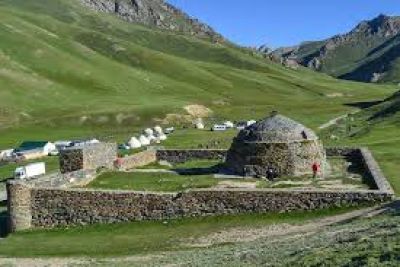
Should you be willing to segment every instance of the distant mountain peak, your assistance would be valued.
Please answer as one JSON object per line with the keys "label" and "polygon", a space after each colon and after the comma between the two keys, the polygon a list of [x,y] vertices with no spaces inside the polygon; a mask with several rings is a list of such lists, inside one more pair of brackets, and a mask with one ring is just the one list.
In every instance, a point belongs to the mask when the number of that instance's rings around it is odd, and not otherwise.
{"label": "distant mountain peak", "polygon": [[224,40],[222,36],[211,28],[210,26],[203,23],[196,19],[191,17],[179,9],[163,0],[79,0],[82,4],[98,12],[112,13],[129,22],[136,23],[151,27],[178,32],[193,36],[204,38],[210,38],[211,40],[216,42]]}
{"label": "distant mountain peak", "polygon": [[318,71],[324,72],[338,78],[368,82],[378,82],[385,81],[400,82],[400,73],[396,75],[398,61],[400,63],[400,17],[381,14],[372,19],[360,22],[354,29],[345,34],[339,34],[325,40],[312,42],[305,42],[297,46],[277,49],[268,55],[282,60],[293,59],[302,65]]}
{"label": "distant mountain peak", "polygon": [[386,36],[392,36],[397,34],[400,33],[400,17],[394,17],[388,16],[384,14],[381,14],[376,17],[370,20],[367,20],[362,22],[352,31],[349,33],[360,32],[367,34],[380,34]]}

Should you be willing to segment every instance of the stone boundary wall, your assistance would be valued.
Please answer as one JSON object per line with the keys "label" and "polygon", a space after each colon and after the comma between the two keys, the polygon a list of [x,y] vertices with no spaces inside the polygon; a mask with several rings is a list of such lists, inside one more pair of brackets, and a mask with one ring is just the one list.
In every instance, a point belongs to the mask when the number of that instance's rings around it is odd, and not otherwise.
{"label": "stone boundary wall", "polygon": [[[353,206],[362,204],[391,201],[394,196],[393,191],[368,149],[328,150],[329,156],[357,156],[365,165],[371,175],[375,180],[378,190],[337,191],[321,190],[306,191],[285,189],[247,189],[193,190],[180,193],[157,193],[126,191],[94,190],[67,188],[51,188],[38,183],[31,183],[24,181],[12,181],[7,184],[8,198],[9,196],[8,207],[10,214],[10,231],[16,231],[34,228],[48,228],[73,225],[83,225],[97,223],[111,223],[131,221],[156,220],[217,215],[251,213],[282,212],[314,210],[330,207]],[[148,163],[135,157],[129,157],[125,165],[130,167]],[[142,156],[152,162],[157,160],[157,153],[153,151],[146,151]],[[223,150],[219,150],[209,155],[224,155]],[[191,158],[200,154],[185,154],[184,159]],[[161,155],[171,155],[174,159],[177,152],[170,152]]]}
{"label": "stone boundary wall", "polygon": [[117,168],[121,170],[127,170],[145,166],[155,162],[157,161],[156,151],[144,151],[133,155],[118,159],[117,164]]}
{"label": "stone boundary wall", "polygon": [[358,148],[335,147],[331,148],[327,148],[326,151],[327,156],[343,156],[352,158],[352,160],[356,161],[362,164],[369,175],[371,176],[376,187],[379,191],[394,195],[395,194],[393,189],[373,156],[371,152],[368,148]]}
{"label": "stone boundary wall", "polygon": [[386,178],[382,171],[369,149],[365,148],[361,148],[360,151],[361,157],[366,168],[369,174],[372,176],[375,183],[379,191],[394,195],[394,191],[392,187]]}
{"label": "stone boundary wall", "polygon": [[31,210],[30,214],[26,214],[28,222],[30,217],[30,222],[14,229],[21,229],[21,227],[46,228],[75,225],[84,225],[98,223],[112,223],[132,221],[157,220],[232,214],[277,212],[306,211],[332,207],[352,206],[371,203],[391,201],[391,195],[373,191],[336,192],[330,191],[296,191],[274,190],[197,190],[176,194],[148,193],[116,191],[104,191],[69,189],[29,188]]}
{"label": "stone boundary wall", "polygon": [[11,182],[7,184],[7,192],[8,200],[7,202],[9,218],[8,228],[10,232],[14,232],[28,229],[32,228],[32,216],[31,191],[31,187],[25,184],[21,183],[11,183]]}
{"label": "stone boundary wall", "polygon": [[180,149],[182,150],[176,149],[167,149],[163,150],[157,150],[156,152],[157,160],[167,161],[171,163],[184,163],[191,160],[210,160],[214,159],[219,160],[224,160],[227,154],[227,150],[219,149],[192,149],[188,150]]}

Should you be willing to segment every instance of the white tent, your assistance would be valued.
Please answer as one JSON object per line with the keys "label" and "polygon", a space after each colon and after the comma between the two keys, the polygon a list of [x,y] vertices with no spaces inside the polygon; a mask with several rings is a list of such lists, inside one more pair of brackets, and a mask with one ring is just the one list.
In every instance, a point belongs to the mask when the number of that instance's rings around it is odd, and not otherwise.
{"label": "white tent", "polygon": [[43,152],[46,156],[47,155],[51,152],[56,151],[57,149],[55,144],[51,142],[48,142],[43,148]]}
{"label": "white tent", "polygon": [[132,149],[140,148],[142,145],[141,141],[139,141],[136,137],[132,137],[128,142],[129,147]]}
{"label": "white tent", "polygon": [[145,137],[147,137],[147,138],[150,142],[150,143],[158,141],[157,140],[157,139],[154,135],[150,135]]}
{"label": "white tent", "polygon": [[86,142],[89,144],[99,144],[100,142],[100,141],[94,138],[95,139],[91,139]]}
{"label": "white tent", "polygon": [[154,135],[154,131],[150,128],[146,128],[148,129],[144,130],[144,133],[147,137],[152,136]]}
{"label": "white tent", "polygon": [[157,139],[161,141],[163,141],[167,140],[167,136],[165,134],[161,134],[157,136]]}
{"label": "white tent", "polygon": [[195,124],[195,128],[198,129],[204,129],[205,127],[203,123],[201,122],[199,122]]}
{"label": "white tent", "polygon": [[155,126],[154,129],[154,133],[157,135],[165,134],[163,132],[163,129],[159,126]]}
{"label": "white tent", "polygon": [[150,145],[150,141],[146,136],[142,135],[139,137],[139,140],[142,146],[146,146]]}

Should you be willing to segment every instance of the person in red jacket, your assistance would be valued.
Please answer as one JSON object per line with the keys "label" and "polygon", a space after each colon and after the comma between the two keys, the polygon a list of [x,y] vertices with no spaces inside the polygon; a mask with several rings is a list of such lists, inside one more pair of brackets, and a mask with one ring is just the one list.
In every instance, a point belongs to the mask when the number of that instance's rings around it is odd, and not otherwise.
{"label": "person in red jacket", "polygon": [[312,168],[313,174],[313,178],[316,178],[318,174],[318,173],[320,170],[320,166],[316,161],[314,164],[313,162]]}

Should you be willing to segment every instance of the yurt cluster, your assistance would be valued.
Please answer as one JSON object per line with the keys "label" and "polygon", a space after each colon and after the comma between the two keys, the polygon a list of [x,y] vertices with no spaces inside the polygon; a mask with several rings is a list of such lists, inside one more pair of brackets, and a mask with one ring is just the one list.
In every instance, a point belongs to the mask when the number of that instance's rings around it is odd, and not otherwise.
{"label": "yurt cluster", "polygon": [[167,135],[165,134],[163,129],[159,126],[155,126],[154,128],[149,128],[145,129],[141,135],[137,137],[131,137],[128,141],[127,145],[128,145],[130,149],[135,149],[148,146],[154,144],[159,144],[166,140],[167,140]]}

